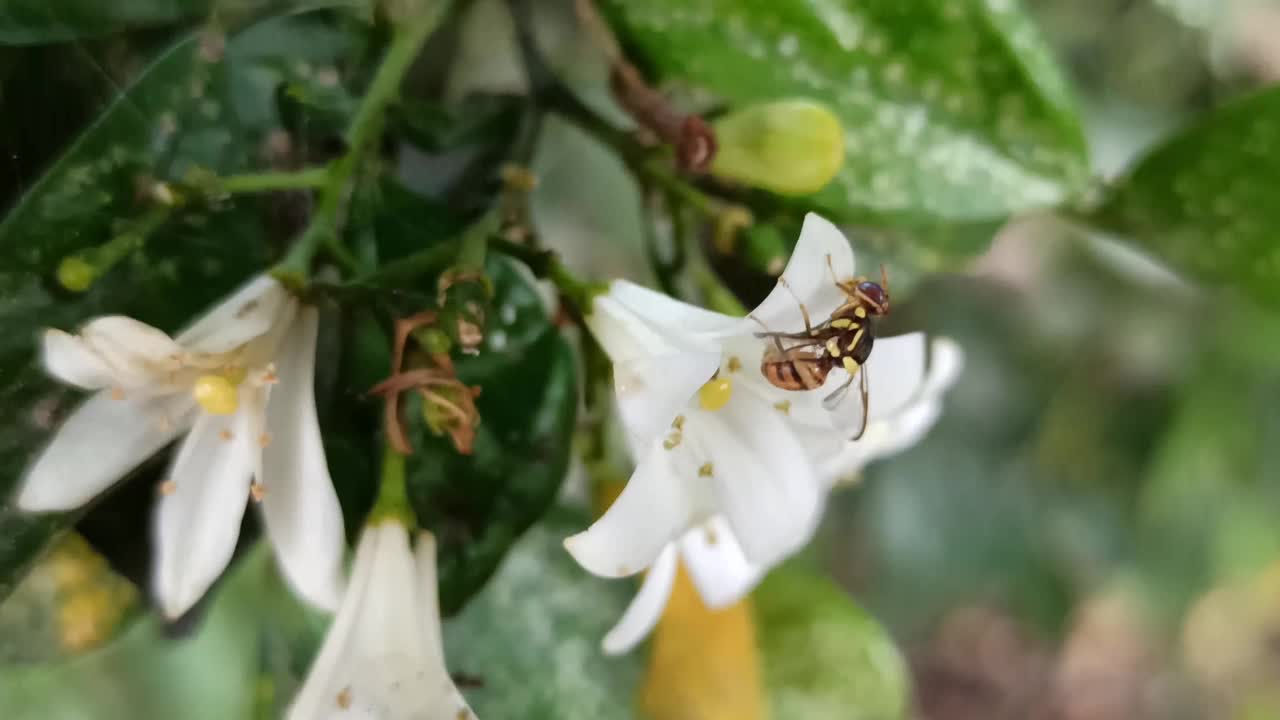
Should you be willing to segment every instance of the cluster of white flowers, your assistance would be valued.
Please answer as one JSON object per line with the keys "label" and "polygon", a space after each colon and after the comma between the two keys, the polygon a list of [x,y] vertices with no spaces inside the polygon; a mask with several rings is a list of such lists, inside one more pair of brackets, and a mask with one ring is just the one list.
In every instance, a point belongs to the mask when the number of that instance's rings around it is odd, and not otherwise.
{"label": "cluster of white flowers", "polygon": [[866,433],[850,443],[848,416],[860,417],[850,407],[825,408],[821,399],[849,377],[841,370],[833,371],[822,388],[805,391],[782,390],[769,383],[758,369],[771,340],[757,336],[762,327],[790,332],[805,328],[801,304],[812,318],[825,319],[846,300],[836,282],[854,279],[854,260],[850,244],[835,226],[813,214],[808,216],[793,254],[776,289],[744,319],[713,313],[623,281],[615,281],[607,294],[596,298],[588,324],[614,363],[617,402],[638,462],[633,475],[613,505],[591,528],[566,540],[566,548],[586,570],[603,577],[620,577],[648,571],[640,591],[603,644],[607,652],[625,652],[645,637],[662,615],[681,559],[707,606],[718,609],[740,600],[768,570],[804,546],[814,534],[831,487],[872,460],[913,445],[928,429],[940,413],[941,397],[959,373],[963,356],[957,346],[945,338],[927,342],[922,333],[879,339],[863,369],[870,382]]}
{"label": "cluster of white flowers", "polygon": [[[344,591],[341,570],[345,546],[341,509],[329,476],[315,406],[313,383],[318,315],[268,275],[254,279],[175,338],[125,316],[97,317],[74,334],[49,329],[43,340],[47,371],[66,382],[94,392],[63,424],[26,473],[17,504],[29,511],[64,511],[85,504],[185,432],[161,487],[155,525],[154,593],[169,618],[186,613],[223,571],[232,557],[248,498],[257,500],[283,574],[303,599],[338,612],[289,717],[474,718],[445,669],[437,601],[434,538],[421,532],[412,550],[409,530],[396,518],[376,518],[363,532]],[[614,505],[591,528],[566,540],[565,546],[583,567],[599,576],[618,577],[649,571],[637,596],[603,643],[607,652],[624,652],[649,634],[666,605],[681,561],[709,607],[723,607],[745,596],[766,571],[800,549],[813,535],[832,485],[872,460],[914,443],[935,422],[943,394],[959,372],[962,354],[954,344],[916,334],[878,340],[862,371],[869,373],[871,399],[864,436],[850,443],[847,418],[821,404],[826,388],[797,392],[775,388],[757,370],[770,341],[757,336],[762,326],[790,331],[803,327],[801,302],[813,318],[826,318],[846,297],[831,276],[851,280],[855,266],[849,243],[831,223],[810,215],[779,287],[745,319],[716,314],[619,280],[594,301],[588,324],[614,362],[618,405],[639,465]],[[837,368],[827,386],[849,379]]]}

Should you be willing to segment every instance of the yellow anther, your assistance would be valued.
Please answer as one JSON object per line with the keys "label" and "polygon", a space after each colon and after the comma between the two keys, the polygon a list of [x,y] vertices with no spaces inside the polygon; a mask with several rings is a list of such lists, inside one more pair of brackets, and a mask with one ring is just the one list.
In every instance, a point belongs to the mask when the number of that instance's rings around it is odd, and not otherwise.
{"label": "yellow anther", "polygon": [[685,419],[685,415],[677,415],[672,424],[672,428],[678,430],[682,430],[684,425]]}
{"label": "yellow anther", "polygon": [[238,407],[238,392],[235,384],[224,375],[202,375],[195,381],[192,391],[193,397],[202,408],[207,412],[214,415],[228,415],[234,413]]}
{"label": "yellow anther", "polygon": [[773,407],[780,412],[785,415],[789,415],[791,404],[789,400],[783,400],[785,401],[780,401],[774,404]]}
{"label": "yellow anther", "polygon": [[663,442],[664,449],[668,450],[672,450],[679,445],[682,439],[682,435],[678,430],[670,434]]}
{"label": "yellow anther", "polygon": [[699,477],[711,477],[713,474],[713,466],[711,462],[706,462],[699,467],[698,472]]}
{"label": "yellow anther", "polygon": [[698,391],[699,400],[701,408],[708,411],[716,411],[724,407],[730,400],[733,388],[731,380],[725,377],[716,377],[704,384]]}
{"label": "yellow anther", "polygon": [[742,364],[739,358],[735,355],[730,357],[727,363],[727,370],[730,372],[736,372],[742,369]]}
{"label": "yellow anther", "polygon": [[859,365],[852,357],[845,357],[843,360],[843,368],[851,375],[855,374],[859,369]]}

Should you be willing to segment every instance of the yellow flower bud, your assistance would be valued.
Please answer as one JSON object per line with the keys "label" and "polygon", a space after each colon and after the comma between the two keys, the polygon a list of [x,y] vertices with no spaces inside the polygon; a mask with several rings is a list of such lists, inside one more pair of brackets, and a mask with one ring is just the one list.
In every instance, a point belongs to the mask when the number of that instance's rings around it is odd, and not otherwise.
{"label": "yellow flower bud", "polygon": [[824,105],[810,100],[792,99],[758,104],[739,109],[714,122],[718,149],[709,171],[716,176],[785,195],[803,195],[818,191],[833,179],[844,163],[843,129],[837,116]]}
{"label": "yellow flower bud", "polygon": [[85,292],[90,288],[97,276],[97,270],[81,256],[73,255],[63,259],[57,270],[57,280],[67,290],[78,293]]}

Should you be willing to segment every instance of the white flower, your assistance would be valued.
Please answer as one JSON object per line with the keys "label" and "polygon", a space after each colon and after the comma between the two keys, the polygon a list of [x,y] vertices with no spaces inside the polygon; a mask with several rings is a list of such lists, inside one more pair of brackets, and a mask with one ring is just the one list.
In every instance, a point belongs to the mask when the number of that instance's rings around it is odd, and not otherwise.
{"label": "white flower", "polygon": [[434,536],[426,532],[419,533],[415,550],[410,550],[408,530],[395,519],[386,519],[366,527],[357,549],[348,587],[321,649],[287,716],[292,720],[316,720],[324,718],[378,718],[384,720],[476,720],[448,674],[443,653],[438,605]]}
{"label": "white flower", "polygon": [[853,252],[838,228],[810,214],[779,286],[744,320],[706,311],[623,281],[614,282],[609,293],[595,299],[589,325],[613,361],[619,407],[639,464],[611,509],[586,531],[566,540],[566,548],[590,573],[615,578],[650,568],[641,592],[604,643],[608,651],[623,651],[638,642],[656,622],[669,595],[678,557],[683,559],[702,597],[712,608],[731,604],[748,592],[766,570],[801,548],[812,536],[832,482],[861,463],[904,447],[907,434],[919,438],[936,417],[939,397],[959,369],[958,348],[946,341],[935,342],[930,377],[925,381],[930,352],[922,333],[878,339],[864,369],[870,384],[867,432],[855,445],[865,446],[856,455],[848,450],[851,424],[860,424],[856,397],[829,412],[820,400],[849,376],[842,370],[833,370],[823,388],[799,392],[776,389],[759,372],[768,341],[755,336],[763,327],[791,333],[803,329],[802,302],[814,323],[825,320],[846,298],[831,276],[845,282],[854,276]]}
{"label": "white flower", "polygon": [[331,610],[341,593],[341,563],[345,544],[341,511],[327,468],[315,408],[313,382],[318,311],[301,304],[270,276],[257,277],[175,338],[124,316],[105,316],[90,321],[75,335],[49,329],[44,336],[44,361],[49,372],[63,381],[97,392],[72,413],[28,470],[16,500],[27,511],[61,511],[80,506],[104,490],[185,431],[161,492],[154,530],[157,553],[153,582],[161,609],[172,618],[188,610],[226,567],[234,550],[248,496],[260,497],[266,528],[285,576],[305,600]]}

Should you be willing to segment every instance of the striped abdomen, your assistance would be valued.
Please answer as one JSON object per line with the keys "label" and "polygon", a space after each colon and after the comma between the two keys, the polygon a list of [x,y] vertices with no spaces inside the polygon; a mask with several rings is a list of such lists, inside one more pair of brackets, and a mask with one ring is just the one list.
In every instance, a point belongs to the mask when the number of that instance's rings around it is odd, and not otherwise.
{"label": "striped abdomen", "polygon": [[812,390],[822,386],[832,366],[825,357],[800,357],[789,359],[767,354],[761,364],[761,372],[768,382],[774,386],[784,390],[795,391]]}

